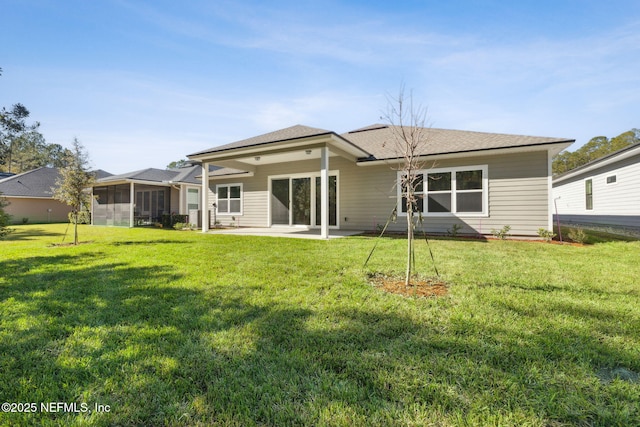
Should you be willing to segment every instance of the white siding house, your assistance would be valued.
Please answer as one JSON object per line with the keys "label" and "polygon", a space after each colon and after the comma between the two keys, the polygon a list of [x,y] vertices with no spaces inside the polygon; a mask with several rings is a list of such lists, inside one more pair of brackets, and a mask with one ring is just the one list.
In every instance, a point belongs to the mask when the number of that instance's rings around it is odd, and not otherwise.
{"label": "white siding house", "polygon": [[568,223],[595,224],[628,227],[640,229],[640,144],[635,144],[561,175],[553,178],[553,195],[561,222]]}
{"label": "white siding house", "polygon": [[[289,227],[318,228],[322,237],[328,237],[331,229],[373,231],[386,222],[394,208],[401,218],[405,205],[397,186],[400,157],[393,147],[393,130],[388,125],[374,125],[343,134],[297,125],[292,127],[213,148],[189,155],[190,159],[202,163],[203,189],[203,206],[209,207],[210,221],[202,221],[203,232],[207,230],[212,221],[246,227]],[[536,236],[539,228],[551,229],[551,158],[574,141],[565,139],[437,129],[426,129],[427,143],[420,155],[425,164],[418,177],[424,184],[419,192],[418,208],[425,219],[424,226],[427,232],[445,233],[457,223],[461,234],[486,235],[509,224],[513,235]],[[405,220],[390,225],[391,230],[400,231],[407,226]],[[208,165],[223,167],[211,172]]]}

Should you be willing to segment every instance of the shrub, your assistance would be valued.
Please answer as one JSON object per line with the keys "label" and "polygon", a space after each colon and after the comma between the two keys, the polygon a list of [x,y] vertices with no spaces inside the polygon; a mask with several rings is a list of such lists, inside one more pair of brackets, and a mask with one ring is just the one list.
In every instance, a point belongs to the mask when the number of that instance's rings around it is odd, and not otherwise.
{"label": "shrub", "polygon": [[463,227],[462,225],[456,223],[452,225],[451,229],[449,229],[447,230],[447,234],[452,237],[457,237],[457,236],[459,232]]}
{"label": "shrub", "polygon": [[576,243],[580,243],[581,244],[585,242],[587,238],[587,235],[583,229],[578,227],[579,228],[572,228],[568,231],[567,236],[571,240]]}
{"label": "shrub", "polygon": [[492,235],[497,238],[503,240],[504,240],[510,235],[509,232],[511,230],[511,226],[507,225],[505,225],[502,229],[498,230],[494,229],[491,230]]}
{"label": "shrub", "polygon": [[543,228],[539,228],[538,233],[538,235],[546,241],[549,242],[556,236],[556,234],[549,230]]}
{"label": "shrub", "polygon": [[184,215],[172,213],[173,214],[163,213],[162,216],[162,224],[164,228],[169,228],[174,227],[175,224],[180,223],[184,224],[188,222],[188,215]]}
{"label": "shrub", "polygon": [[27,224],[29,220],[29,218],[27,217],[23,217],[22,220],[22,224]]}
{"label": "shrub", "polygon": [[185,228],[185,223],[180,222],[176,222],[173,226],[174,229],[177,230],[181,230]]}
{"label": "shrub", "polygon": [[0,239],[12,232],[12,229],[9,229],[7,226],[9,223],[11,216],[4,211],[4,207],[9,204],[4,197],[2,197],[0,193]]}

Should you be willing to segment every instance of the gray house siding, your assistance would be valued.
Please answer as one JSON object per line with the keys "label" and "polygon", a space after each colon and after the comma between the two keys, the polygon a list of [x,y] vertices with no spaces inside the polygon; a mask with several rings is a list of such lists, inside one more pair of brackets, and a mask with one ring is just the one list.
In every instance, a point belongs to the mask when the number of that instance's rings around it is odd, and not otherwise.
{"label": "gray house siding", "polygon": [[[470,166],[486,166],[488,175],[488,204],[485,216],[426,216],[425,229],[429,232],[445,233],[455,224],[463,225],[461,233],[474,234],[490,234],[492,228],[499,229],[506,225],[512,226],[511,233],[515,235],[535,236],[539,227],[547,228],[549,223],[548,164],[546,150],[511,154],[494,155],[442,160],[428,163],[426,168],[448,168]],[[378,224],[384,225],[392,210],[397,204],[397,190],[395,186],[397,172],[392,165],[359,165],[340,157],[330,157],[329,170],[338,172],[338,225],[340,229],[375,231]],[[320,163],[316,160],[299,162],[264,165],[257,167],[253,177],[217,177],[210,182],[209,209],[214,209],[217,184],[240,183],[243,187],[241,215],[214,215],[224,226],[231,222],[231,216],[235,217],[234,224],[242,226],[269,227],[269,177],[320,172]],[[390,230],[401,231],[406,229],[405,217],[399,217],[396,223],[390,225]]]}
{"label": "gray house siding", "polygon": [[[577,175],[553,185],[553,197],[557,199],[558,212],[561,222],[570,223],[596,224],[640,228],[640,154]],[[585,183],[589,178],[592,183],[592,209],[587,209]],[[615,176],[615,182],[607,182],[607,178]]]}

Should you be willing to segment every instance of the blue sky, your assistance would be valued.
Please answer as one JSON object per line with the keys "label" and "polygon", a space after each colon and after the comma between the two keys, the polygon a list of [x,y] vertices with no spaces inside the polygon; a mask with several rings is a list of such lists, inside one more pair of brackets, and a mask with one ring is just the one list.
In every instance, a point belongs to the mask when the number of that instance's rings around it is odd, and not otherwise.
{"label": "blue sky", "polygon": [[69,146],[75,136],[86,146],[94,167],[118,173],[149,167],[161,168],[187,154],[297,124],[344,132],[377,122],[402,85],[413,92],[414,101],[428,108],[428,122],[434,127],[569,138],[578,140],[571,150],[597,135],[615,136],[640,125],[640,4],[637,0],[471,1],[264,1],[0,0],[0,68],[0,107],[23,102],[48,142]]}

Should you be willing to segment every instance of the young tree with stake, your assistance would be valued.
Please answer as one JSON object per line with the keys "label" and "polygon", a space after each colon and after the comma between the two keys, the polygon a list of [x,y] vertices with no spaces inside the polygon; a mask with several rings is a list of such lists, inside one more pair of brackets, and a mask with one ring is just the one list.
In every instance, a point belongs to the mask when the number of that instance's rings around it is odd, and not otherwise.
{"label": "young tree with stake", "polygon": [[389,122],[392,133],[392,138],[389,142],[397,152],[400,161],[398,168],[400,175],[397,184],[401,190],[403,203],[406,207],[407,231],[407,257],[405,281],[405,286],[410,286],[414,248],[413,244],[415,223],[414,218],[416,208],[419,202],[416,192],[419,187],[428,184],[422,181],[421,176],[417,173],[424,168],[424,161],[420,156],[424,151],[427,141],[427,134],[428,130],[425,126],[427,111],[424,107],[414,105],[412,93],[406,99],[403,86],[397,98],[388,97],[388,110],[383,118]]}
{"label": "young tree with stake", "polygon": [[72,208],[72,214],[74,225],[74,245],[78,245],[78,215],[83,206],[88,206],[91,201],[91,196],[90,192],[86,191],[95,181],[95,177],[88,169],[89,162],[87,154],[82,144],[75,137],[71,151],[71,154],[67,160],[67,166],[61,169],[61,177],[56,183],[56,187],[54,190],[54,198],[68,205]]}

